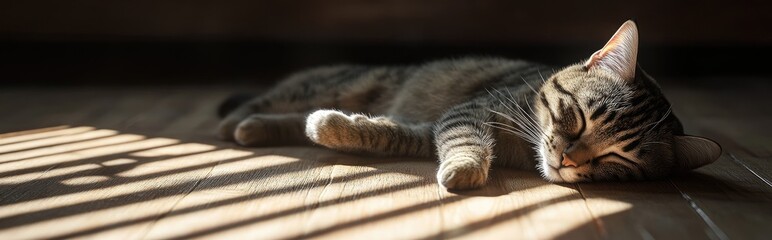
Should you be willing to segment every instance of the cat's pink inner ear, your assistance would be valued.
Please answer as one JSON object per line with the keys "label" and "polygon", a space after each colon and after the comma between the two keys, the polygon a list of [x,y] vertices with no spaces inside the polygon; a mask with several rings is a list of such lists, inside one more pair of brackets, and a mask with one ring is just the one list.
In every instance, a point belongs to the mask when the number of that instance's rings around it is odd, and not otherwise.
{"label": "cat's pink inner ear", "polygon": [[594,53],[587,61],[584,65],[590,69],[601,69],[615,73],[624,79],[628,80],[632,80],[635,75],[636,63],[638,47],[638,32],[636,24],[632,21],[627,21],[622,25],[606,44],[603,48]]}

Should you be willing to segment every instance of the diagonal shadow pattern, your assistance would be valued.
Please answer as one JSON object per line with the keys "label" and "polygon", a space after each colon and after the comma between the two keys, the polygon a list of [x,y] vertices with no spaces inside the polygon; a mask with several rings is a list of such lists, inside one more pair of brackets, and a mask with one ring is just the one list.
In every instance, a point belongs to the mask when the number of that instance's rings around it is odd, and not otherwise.
{"label": "diagonal shadow pattern", "polygon": [[[7,216],[0,219],[0,229],[8,228],[72,215],[124,205],[142,201],[142,199],[135,199],[134,196],[139,196],[156,198],[175,195],[192,191],[198,185],[198,190],[215,188],[250,181],[256,181],[262,178],[269,177],[271,172],[278,173],[270,170],[282,170],[281,174],[297,171],[308,170],[309,164],[299,164],[299,162],[291,162],[260,169],[255,169],[223,175],[210,177],[205,179],[206,184],[200,184],[198,180],[192,180],[165,187],[151,189],[120,195],[98,200],[101,204],[97,205],[91,204],[97,201],[90,201],[48,209]],[[181,172],[204,168],[211,168],[223,163],[246,160],[255,156],[246,156],[233,159],[219,159],[218,161],[144,175],[113,180],[106,184],[100,183],[87,184],[82,186],[56,186],[52,188],[62,188],[66,190],[51,191],[51,195],[44,189],[38,189],[35,194],[21,194],[14,198],[4,199],[2,203],[7,204],[17,202],[28,201],[57,195],[75,193],[97,189],[144,180],[151,180],[158,177]],[[73,173],[48,179],[39,180],[56,182],[65,179],[85,174],[95,174],[90,171],[105,171],[101,169]],[[149,161],[161,161],[169,158],[154,158],[120,167],[117,171],[122,171],[128,168],[133,168],[137,164]],[[115,158],[115,156],[109,156],[85,160],[78,160],[81,164],[93,161],[104,161]],[[305,186],[289,186],[279,191],[273,191],[274,194],[300,188]],[[350,176],[350,180],[367,176],[370,174],[361,173]],[[327,180],[310,183],[311,186],[326,183]],[[293,157],[303,157],[302,153]],[[324,164],[316,164],[320,166]]]}

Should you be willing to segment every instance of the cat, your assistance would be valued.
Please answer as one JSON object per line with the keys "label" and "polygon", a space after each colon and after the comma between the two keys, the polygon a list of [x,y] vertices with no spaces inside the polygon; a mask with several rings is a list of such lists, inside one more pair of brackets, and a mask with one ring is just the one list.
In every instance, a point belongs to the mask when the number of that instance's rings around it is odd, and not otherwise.
{"label": "cat", "polygon": [[416,66],[382,67],[343,65],[316,68],[291,75],[267,92],[236,107],[225,116],[218,128],[220,137],[244,146],[319,145],[338,151],[378,155],[435,158],[439,160],[436,180],[447,189],[471,189],[485,185],[491,165],[537,170],[545,180],[553,182],[615,181],[657,179],[714,162],[722,152],[719,144],[707,138],[685,135],[681,124],[655,81],[637,65],[638,29],[634,21],[626,21],[603,47],[585,61],[554,71],[548,66],[526,61],[489,57],[451,59],[435,61]]}

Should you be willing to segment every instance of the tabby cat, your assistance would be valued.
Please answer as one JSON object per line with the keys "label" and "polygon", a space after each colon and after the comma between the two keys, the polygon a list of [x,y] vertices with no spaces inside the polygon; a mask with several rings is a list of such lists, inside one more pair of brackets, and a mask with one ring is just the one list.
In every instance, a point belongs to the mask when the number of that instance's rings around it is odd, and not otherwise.
{"label": "tabby cat", "polygon": [[320,145],[340,151],[383,155],[437,158],[440,163],[437,175],[438,182],[448,189],[464,189],[484,186],[491,164],[509,167],[538,170],[546,180],[554,182],[572,182],[614,180],[637,180],[661,178],[672,173],[696,168],[714,162],[722,152],[717,142],[701,137],[685,135],[681,125],[655,81],[637,65],[638,31],[635,22],[626,21],[605,46],[584,62],[568,66],[558,71],[536,63],[498,58],[466,58],[436,61],[417,66],[379,67],[348,65],[324,67],[303,71],[289,77],[268,92],[239,106],[225,116],[219,127],[221,137],[245,146],[292,145]]}

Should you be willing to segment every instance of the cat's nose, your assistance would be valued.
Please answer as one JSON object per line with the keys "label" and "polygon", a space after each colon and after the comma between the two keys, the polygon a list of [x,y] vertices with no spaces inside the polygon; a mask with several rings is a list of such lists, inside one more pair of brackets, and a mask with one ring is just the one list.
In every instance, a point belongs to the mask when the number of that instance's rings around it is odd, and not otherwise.
{"label": "cat's nose", "polygon": [[570,157],[570,156],[565,153],[563,153],[562,156],[562,165],[565,166],[577,167],[578,166]]}
{"label": "cat's nose", "polygon": [[567,148],[564,151],[562,155],[562,165],[568,167],[577,167],[589,162],[593,155],[587,145],[581,142],[577,142],[579,143],[572,144]]}

